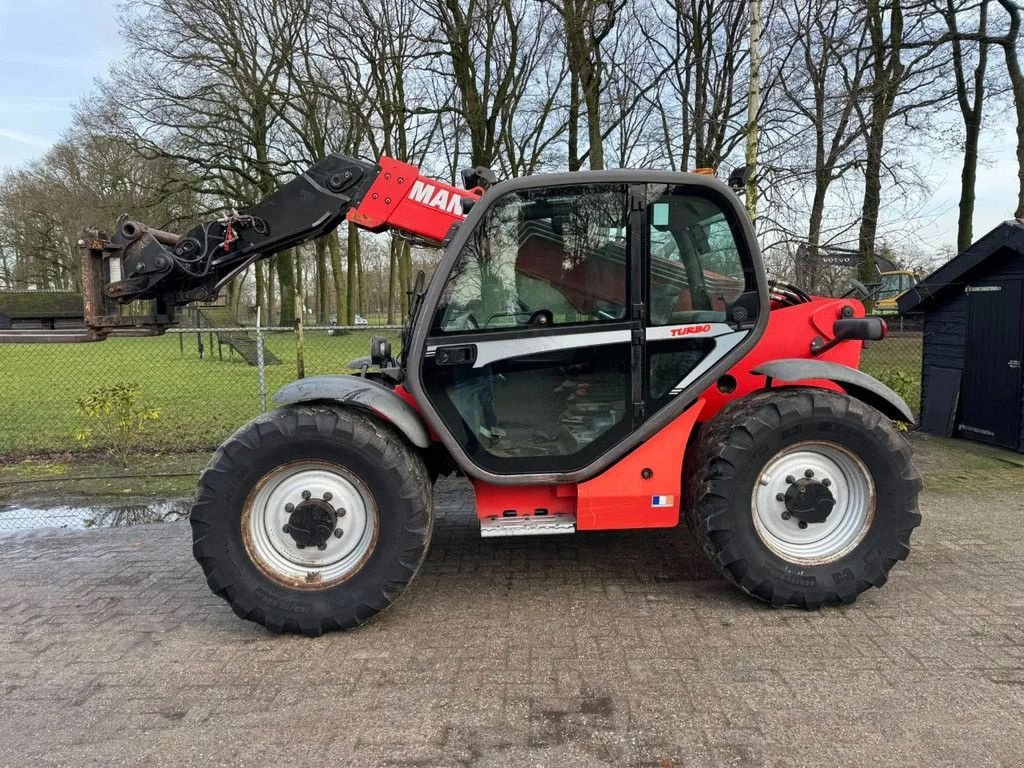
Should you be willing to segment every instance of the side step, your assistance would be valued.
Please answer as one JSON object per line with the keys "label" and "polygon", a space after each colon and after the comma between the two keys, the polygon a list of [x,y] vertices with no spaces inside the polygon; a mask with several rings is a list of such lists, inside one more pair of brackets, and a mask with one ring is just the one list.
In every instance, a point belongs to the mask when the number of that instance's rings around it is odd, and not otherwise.
{"label": "side step", "polygon": [[510,517],[493,517],[481,520],[481,538],[510,536],[569,534],[576,532],[576,516],[572,514],[557,514],[553,515],[534,515]]}

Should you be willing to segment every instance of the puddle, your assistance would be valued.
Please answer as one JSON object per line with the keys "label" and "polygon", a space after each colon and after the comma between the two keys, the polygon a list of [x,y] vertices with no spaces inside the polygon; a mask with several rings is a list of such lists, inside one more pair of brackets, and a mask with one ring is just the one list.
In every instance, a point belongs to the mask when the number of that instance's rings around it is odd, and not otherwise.
{"label": "puddle", "polygon": [[190,499],[144,504],[80,506],[57,506],[48,508],[18,507],[0,508],[0,533],[45,528],[61,528],[76,529],[122,527],[142,524],[177,521],[186,517],[191,503]]}

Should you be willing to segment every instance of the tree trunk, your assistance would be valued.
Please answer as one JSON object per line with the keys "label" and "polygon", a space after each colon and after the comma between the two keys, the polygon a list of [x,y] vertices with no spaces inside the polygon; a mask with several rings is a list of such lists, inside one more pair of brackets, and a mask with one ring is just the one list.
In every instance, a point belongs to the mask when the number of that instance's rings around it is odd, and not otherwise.
{"label": "tree trunk", "polygon": [[241,285],[241,277],[237,276],[229,282],[227,286],[227,290],[226,303],[232,317],[237,320],[238,319],[237,308]]}
{"label": "tree trunk", "polygon": [[294,291],[292,295],[292,304],[294,308],[294,313],[287,324],[282,316],[282,325],[289,324],[295,329],[296,353],[296,379],[303,379],[305,375],[304,343],[305,295],[303,288],[303,270],[298,250],[296,248],[294,266],[295,270],[294,279]]}
{"label": "tree trunk", "polygon": [[[965,69],[965,59],[958,21],[958,13],[962,13],[955,0],[947,0],[944,16],[951,36],[951,58],[956,87],[956,99],[964,123],[965,137],[957,234],[957,247],[959,252],[965,251],[973,242],[973,217],[975,208],[978,149],[985,95],[986,73],[989,42],[985,39],[978,42],[978,57],[970,87]],[[979,4],[977,34],[984,37],[987,31],[988,0],[984,0]]]}
{"label": "tree trunk", "polygon": [[1003,45],[1017,119],[1016,132],[1017,143],[1016,154],[1018,165],[1018,195],[1017,206],[1014,214],[1015,218],[1024,218],[1024,73],[1021,68],[1019,52],[1022,10],[1013,0],[997,0],[1010,16],[1010,30]]}
{"label": "tree trunk", "polygon": [[333,277],[335,300],[335,315],[338,324],[343,324],[346,320],[346,304],[345,285],[341,257],[340,241],[336,229],[328,235],[327,240]]}
{"label": "tree trunk", "polygon": [[[873,282],[876,278],[875,243],[881,199],[881,175],[886,127],[898,92],[905,76],[905,69],[901,57],[904,30],[903,25],[903,10],[901,0],[892,0],[885,8],[879,0],[868,0],[866,21],[870,35],[874,77],[870,90],[870,121],[866,136],[865,185],[858,241],[859,258],[858,277],[862,282]],[[890,13],[886,19],[886,7]]]}
{"label": "tree trunk", "polygon": [[347,243],[347,301],[346,324],[354,326],[359,300],[359,271],[358,266],[360,259],[358,229],[354,224],[348,223]]}
{"label": "tree trunk", "polygon": [[397,289],[398,277],[398,238],[392,238],[391,246],[389,254],[389,263],[387,279],[387,323],[392,325],[395,321],[394,312],[395,297]]}
{"label": "tree trunk", "polygon": [[328,284],[327,249],[327,242],[325,238],[321,238],[316,241],[315,250],[316,257],[315,266],[315,276],[316,280],[315,295],[316,323],[325,326],[328,322],[328,295],[329,291]]}
{"label": "tree trunk", "polygon": [[600,99],[601,93],[600,72],[588,67],[585,79],[581,78],[583,85],[587,113],[589,162],[591,170],[604,170],[603,140],[602,136]]}
{"label": "tree trunk", "polygon": [[760,62],[761,4],[760,0],[749,0],[750,50],[750,79],[748,93],[748,111],[746,131],[746,145],[745,160],[749,170],[749,176],[746,188],[746,208],[751,221],[756,220],[758,190],[756,177],[758,148],[758,117],[760,109]]}
{"label": "tree trunk", "polygon": [[265,318],[265,323],[272,326],[278,324],[275,314],[276,306],[275,285],[276,263],[280,256],[274,256],[268,264],[266,286],[267,284],[267,310]]}
{"label": "tree trunk", "polygon": [[1014,218],[1024,219],[1024,78],[1018,65],[1013,81],[1013,89],[1017,115],[1017,125],[1016,129],[1017,141],[1016,153],[1018,165],[1018,197],[1017,204],[1014,214]]}
{"label": "tree trunk", "polygon": [[292,249],[276,255],[276,264],[280,290],[280,325],[290,325],[295,317],[296,270],[295,257]]}
{"label": "tree trunk", "polygon": [[873,114],[872,129],[867,137],[864,194],[858,240],[859,261],[858,266],[858,279],[862,282],[869,283],[876,280],[877,274],[875,255],[874,251],[881,197],[881,171],[885,121],[880,114]]}
{"label": "tree trunk", "polygon": [[293,280],[292,307],[292,314],[287,317],[288,323],[284,322],[286,318],[282,311],[282,324],[298,323],[300,320],[304,321],[305,317],[305,294],[303,282],[303,269],[298,250],[296,249],[290,253],[294,253],[294,260],[290,259],[294,268]]}
{"label": "tree trunk", "polygon": [[567,127],[568,157],[568,171],[578,171],[581,165],[579,154],[579,130],[580,112],[579,79],[574,68],[570,75],[570,88]]}
{"label": "tree trunk", "polygon": [[407,317],[409,308],[409,297],[408,293],[411,283],[411,250],[407,240],[403,239],[399,241],[398,257],[399,271],[399,292],[401,311],[401,320]]}
{"label": "tree trunk", "polygon": [[974,114],[965,122],[965,149],[961,179],[961,189],[957,235],[957,243],[958,253],[967,250],[973,242],[973,217],[975,208],[979,137],[981,129],[981,103],[980,100]]}
{"label": "tree trunk", "polygon": [[818,173],[819,177],[816,181],[809,222],[808,239],[805,260],[802,271],[798,272],[798,281],[805,290],[812,293],[816,290],[817,272],[820,255],[820,244],[821,232],[828,186],[827,179],[822,179],[823,173]]}
{"label": "tree trunk", "polygon": [[361,256],[361,249],[356,263],[358,292],[357,293],[357,304],[356,311],[365,318],[367,314],[367,290],[366,281],[364,277],[364,265]]}
{"label": "tree trunk", "polygon": [[255,300],[256,306],[260,308],[263,322],[265,324],[270,322],[268,310],[266,303],[266,291],[264,273],[264,264],[258,261],[255,265]]}

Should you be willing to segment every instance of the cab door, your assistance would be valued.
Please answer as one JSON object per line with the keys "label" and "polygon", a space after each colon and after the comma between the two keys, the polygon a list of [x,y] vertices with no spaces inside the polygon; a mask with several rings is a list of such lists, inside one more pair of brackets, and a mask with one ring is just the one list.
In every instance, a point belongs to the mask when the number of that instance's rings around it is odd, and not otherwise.
{"label": "cab door", "polygon": [[647,279],[645,353],[647,379],[644,394],[646,417],[654,418],[683,394],[705,373],[716,368],[722,360],[754,334],[761,308],[755,263],[744,236],[742,224],[729,200],[700,187],[684,185],[650,185],[645,234],[647,238],[645,269]]}
{"label": "cab door", "polygon": [[[463,469],[481,479],[512,484],[570,482],[590,477],[673,420],[708,384],[707,376],[722,374],[756,340],[758,305],[763,304],[751,249],[752,235],[742,209],[722,185],[685,174],[613,171],[572,175],[572,181],[556,185],[543,178],[510,181],[491,190],[455,239],[428,291],[422,318],[417,319],[410,359],[410,386],[426,416]],[[653,183],[662,177],[678,180],[676,184]]]}
{"label": "cab door", "polygon": [[451,269],[433,315],[421,366],[422,385],[443,423],[473,464],[492,474],[569,472],[586,466],[634,428],[632,350],[640,323],[629,311],[641,288],[630,275],[634,244],[629,233],[630,189],[624,184],[575,184],[511,192],[492,203]]}

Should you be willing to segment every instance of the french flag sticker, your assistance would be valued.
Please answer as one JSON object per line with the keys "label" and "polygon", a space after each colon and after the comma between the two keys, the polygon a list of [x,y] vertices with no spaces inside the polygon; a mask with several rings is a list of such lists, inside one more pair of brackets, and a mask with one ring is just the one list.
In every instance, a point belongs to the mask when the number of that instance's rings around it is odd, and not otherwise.
{"label": "french flag sticker", "polygon": [[674,504],[674,496],[670,495],[656,495],[652,496],[651,507],[656,508],[672,507]]}

